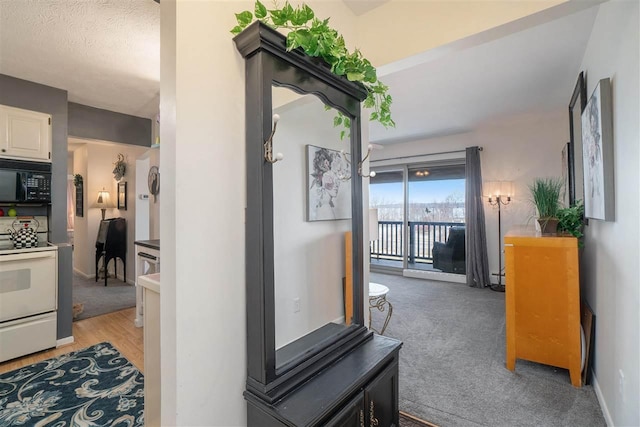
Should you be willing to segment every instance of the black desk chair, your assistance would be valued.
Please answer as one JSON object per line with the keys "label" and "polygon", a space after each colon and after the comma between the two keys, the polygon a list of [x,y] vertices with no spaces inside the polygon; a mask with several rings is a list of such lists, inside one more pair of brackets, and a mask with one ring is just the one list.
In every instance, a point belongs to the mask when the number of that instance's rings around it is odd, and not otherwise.
{"label": "black desk chair", "polygon": [[95,270],[97,283],[99,275],[98,265],[101,258],[104,258],[105,280],[105,286],[107,286],[108,270],[108,263],[112,258],[114,261],[114,267],[115,277],[117,277],[117,258],[120,258],[123,263],[124,269],[123,281],[126,283],[126,252],[127,244],[126,219],[122,218],[112,218],[114,219],[101,220],[96,245]]}

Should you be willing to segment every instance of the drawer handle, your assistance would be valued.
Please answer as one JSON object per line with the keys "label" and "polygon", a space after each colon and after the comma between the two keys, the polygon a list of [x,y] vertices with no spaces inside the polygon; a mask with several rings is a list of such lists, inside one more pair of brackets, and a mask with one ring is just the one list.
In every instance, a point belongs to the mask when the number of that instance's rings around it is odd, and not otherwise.
{"label": "drawer handle", "polygon": [[363,409],[360,409],[360,427],[364,427],[365,426],[364,419],[364,413]]}
{"label": "drawer handle", "polygon": [[370,406],[370,425],[376,427],[374,426],[378,426],[379,422],[377,418],[374,415],[374,403],[375,402],[371,401]]}

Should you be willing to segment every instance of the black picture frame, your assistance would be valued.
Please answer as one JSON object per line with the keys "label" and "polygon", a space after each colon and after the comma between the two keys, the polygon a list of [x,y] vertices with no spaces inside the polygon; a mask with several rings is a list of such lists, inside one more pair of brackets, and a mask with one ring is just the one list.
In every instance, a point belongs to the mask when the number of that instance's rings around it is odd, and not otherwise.
{"label": "black picture frame", "polygon": [[80,217],[84,217],[84,211],[83,207],[84,203],[83,192],[83,181],[81,177],[80,177],[75,184],[75,212],[76,216]]}
{"label": "black picture frame", "polygon": [[119,182],[118,184],[117,197],[117,209],[122,210],[127,210],[127,182]]}
{"label": "black picture frame", "polygon": [[[571,167],[569,171],[569,206],[573,205],[579,200],[584,200],[584,174],[582,158],[583,158],[581,124],[581,116],[587,104],[586,81],[584,76],[584,72],[580,72],[569,104],[570,146]],[[580,159],[580,161],[575,161],[575,159]]]}
{"label": "black picture frame", "polygon": [[561,159],[562,175],[564,187],[562,193],[562,199],[565,207],[571,206],[571,196],[573,189],[573,179],[572,172],[574,169],[573,162],[574,162],[571,142],[567,142],[564,146],[562,150]]}

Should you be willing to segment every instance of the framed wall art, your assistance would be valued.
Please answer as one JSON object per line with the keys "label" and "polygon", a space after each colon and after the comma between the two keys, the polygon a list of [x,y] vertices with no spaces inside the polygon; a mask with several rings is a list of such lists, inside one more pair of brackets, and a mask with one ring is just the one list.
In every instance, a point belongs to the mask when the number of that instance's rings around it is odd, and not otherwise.
{"label": "framed wall art", "polygon": [[586,105],[586,84],[583,72],[581,72],[578,77],[569,105],[570,143],[572,165],[569,171],[568,206],[573,205],[576,201],[584,199],[584,183],[582,157],[582,146],[581,117]]}
{"label": "framed wall art", "polygon": [[119,182],[118,184],[117,199],[117,209],[122,210],[127,210],[127,182]]}
{"label": "framed wall art", "polygon": [[613,150],[612,108],[610,79],[606,78],[599,81],[582,114],[582,159],[584,174],[584,193],[585,217],[595,219],[610,221],[614,221],[614,193]]}
{"label": "framed wall art", "polygon": [[84,186],[83,183],[83,177],[79,174],[74,175],[75,197],[75,212],[76,216],[80,217],[84,217],[84,212],[83,208],[84,204],[83,191]]}
{"label": "framed wall art", "polygon": [[307,145],[307,221],[313,221],[347,219],[351,218],[351,185],[350,180],[351,168],[349,163],[346,159],[347,155],[339,151],[324,148],[311,145]]}

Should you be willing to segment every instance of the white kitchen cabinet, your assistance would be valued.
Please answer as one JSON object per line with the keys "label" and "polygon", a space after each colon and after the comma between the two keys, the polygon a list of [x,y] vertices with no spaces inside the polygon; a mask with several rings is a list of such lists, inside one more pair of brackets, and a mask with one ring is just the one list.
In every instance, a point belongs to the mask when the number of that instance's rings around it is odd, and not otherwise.
{"label": "white kitchen cabinet", "polygon": [[51,115],[43,113],[0,105],[0,157],[5,158],[24,160],[44,161],[51,162],[51,143],[52,139],[51,126]]}

